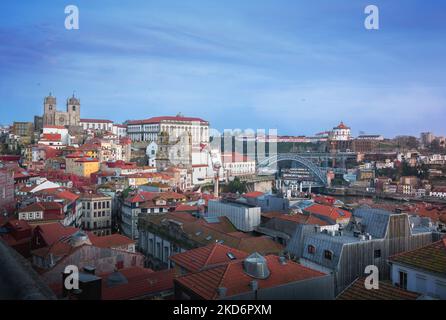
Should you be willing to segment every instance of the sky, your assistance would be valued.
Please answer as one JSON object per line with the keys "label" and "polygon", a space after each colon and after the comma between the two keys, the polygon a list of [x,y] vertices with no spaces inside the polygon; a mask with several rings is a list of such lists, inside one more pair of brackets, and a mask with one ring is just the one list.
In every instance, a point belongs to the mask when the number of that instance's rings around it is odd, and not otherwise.
{"label": "sky", "polygon": [[[0,124],[8,124],[14,121],[32,121],[34,116],[43,114],[43,98],[51,92],[58,100],[58,110],[65,110],[65,100],[74,93],[81,101],[81,117],[121,121],[179,114],[207,119],[214,129],[277,129],[281,135],[310,135],[330,129],[342,121],[351,127],[353,133],[382,134],[389,137],[401,134],[419,135],[422,131],[431,131],[439,135],[446,135],[446,2],[435,0],[224,0],[146,0],[142,1],[58,0],[1,0],[0,5]],[[380,30],[368,30],[364,27],[365,7],[370,4],[379,6]],[[79,9],[79,30],[65,30],[66,5],[76,5]]]}

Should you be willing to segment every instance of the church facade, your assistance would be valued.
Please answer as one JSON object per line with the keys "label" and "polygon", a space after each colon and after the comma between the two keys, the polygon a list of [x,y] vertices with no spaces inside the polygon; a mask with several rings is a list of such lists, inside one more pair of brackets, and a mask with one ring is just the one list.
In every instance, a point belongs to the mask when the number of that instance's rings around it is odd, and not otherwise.
{"label": "church facade", "polygon": [[75,97],[74,95],[67,100],[66,105],[66,110],[65,112],[57,110],[57,104],[56,97],[53,97],[50,93],[50,95],[44,98],[44,103],[43,126],[80,126],[80,100]]}

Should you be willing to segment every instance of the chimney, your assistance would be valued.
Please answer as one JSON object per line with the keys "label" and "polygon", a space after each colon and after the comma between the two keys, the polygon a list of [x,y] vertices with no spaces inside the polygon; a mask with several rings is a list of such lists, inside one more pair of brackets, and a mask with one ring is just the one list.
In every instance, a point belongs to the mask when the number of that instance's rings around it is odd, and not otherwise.
{"label": "chimney", "polygon": [[250,282],[250,286],[252,290],[253,291],[257,291],[259,287],[258,286],[258,281],[254,280]]}
{"label": "chimney", "polygon": [[221,298],[225,298],[227,293],[227,288],[223,287],[220,287],[217,289],[218,293],[218,297]]}
{"label": "chimney", "polygon": [[83,269],[85,273],[86,273],[90,274],[95,275],[95,270],[97,269],[93,266],[85,266]]}
{"label": "chimney", "polygon": [[279,259],[280,264],[282,265],[286,265],[287,264],[286,259],[284,256],[280,256]]}

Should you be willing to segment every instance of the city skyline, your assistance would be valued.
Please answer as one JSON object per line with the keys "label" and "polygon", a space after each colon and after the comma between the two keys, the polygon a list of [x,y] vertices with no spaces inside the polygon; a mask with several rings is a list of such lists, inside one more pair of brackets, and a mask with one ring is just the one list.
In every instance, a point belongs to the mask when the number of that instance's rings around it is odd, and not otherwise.
{"label": "city skyline", "polygon": [[76,3],[80,11],[80,29],[73,31],[64,30],[64,3],[56,7],[49,1],[2,4],[0,91],[2,98],[2,124],[9,124],[15,120],[32,121],[33,115],[42,115],[43,97],[50,92],[57,97],[59,109],[63,109],[65,100],[75,92],[82,102],[82,118],[105,118],[119,122],[156,116],[181,114],[204,118],[220,131],[226,128],[277,128],[281,135],[310,135],[330,129],[342,120],[352,128],[355,135],[360,131],[392,137],[403,133],[418,136],[420,132],[431,131],[438,135],[446,134],[441,121],[445,116],[444,65],[439,63],[446,52],[446,45],[439,41],[446,28],[439,19],[425,19],[426,15],[441,18],[441,4],[432,4],[419,1],[394,2],[374,1],[380,8],[381,28],[372,32],[363,27],[365,1],[358,1],[353,4],[328,4],[321,1],[303,5],[289,1],[253,3],[210,4],[202,1],[164,4],[134,1],[123,9],[115,1],[105,6],[84,1]]}

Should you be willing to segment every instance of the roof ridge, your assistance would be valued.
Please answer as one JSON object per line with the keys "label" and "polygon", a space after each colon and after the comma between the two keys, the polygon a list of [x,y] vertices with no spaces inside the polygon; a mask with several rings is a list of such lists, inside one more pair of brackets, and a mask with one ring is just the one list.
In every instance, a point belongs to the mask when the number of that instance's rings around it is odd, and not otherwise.
{"label": "roof ridge", "polygon": [[206,266],[210,260],[214,253],[217,248],[217,247],[219,244],[220,243],[215,243],[211,245],[213,246],[207,258],[204,263],[204,266]]}
{"label": "roof ridge", "polygon": [[[221,285],[225,279],[226,276],[228,272],[230,266],[234,264],[239,262],[239,260],[236,261],[227,263],[226,265],[221,265],[224,267],[224,271],[218,283],[217,289],[221,287]],[[215,298],[218,293],[219,292],[214,292],[213,298]],[[211,270],[213,269],[208,269]],[[216,268],[218,268],[217,266]]]}

